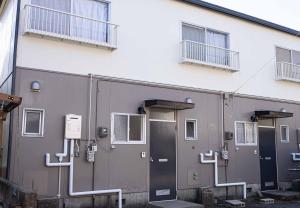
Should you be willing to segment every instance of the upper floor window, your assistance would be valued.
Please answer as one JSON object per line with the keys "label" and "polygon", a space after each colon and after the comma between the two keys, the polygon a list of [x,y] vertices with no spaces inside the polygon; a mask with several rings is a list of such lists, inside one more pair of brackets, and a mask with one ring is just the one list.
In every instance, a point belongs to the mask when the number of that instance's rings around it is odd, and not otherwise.
{"label": "upper floor window", "polygon": [[109,23],[109,15],[110,5],[107,1],[87,0],[31,0],[31,4],[26,6],[26,17],[25,32],[30,32],[35,33],[67,39],[99,45],[115,46],[116,25]]}
{"label": "upper floor window", "polygon": [[250,146],[257,145],[257,125],[255,122],[237,121],[235,123],[235,141],[236,145],[243,146]]}
{"label": "upper floor window", "polygon": [[182,39],[195,42],[202,43],[209,45],[228,49],[228,34],[220,32],[215,31],[210,29],[204,28],[199,27],[186,24],[182,24]]}
{"label": "upper floor window", "polygon": [[211,29],[205,28],[183,23],[182,26],[182,54],[184,62],[190,62],[194,63],[207,64],[223,68],[234,70],[238,70],[238,53],[233,51],[229,51],[229,34]]}
{"label": "upper floor window", "polygon": [[277,60],[276,69],[276,73],[277,79],[288,80],[293,81],[300,82],[300,51],[293,50],[277,47],[276,48],[276,62]]}

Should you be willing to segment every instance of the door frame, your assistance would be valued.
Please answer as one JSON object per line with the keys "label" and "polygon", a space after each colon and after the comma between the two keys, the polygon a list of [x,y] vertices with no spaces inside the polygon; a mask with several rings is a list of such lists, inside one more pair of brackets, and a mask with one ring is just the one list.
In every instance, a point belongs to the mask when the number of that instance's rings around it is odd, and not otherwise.
{"label": "door frame", "polygon": [[178,126],[177,112],[175,109],[174,114],[175,119],[173,120],[154,119],[150,119],[149,117],[147,124],[147,128],[149,129],[148,133],[149,131],[149,143],[148,165],[148,202],[157,202],[155,201],[150,201],[150,185],[151,181],[150,174],[150,157],[151,153],[150,144],[151,140],[150,142],[150,122],[154,121],[159,122],[170,122],[175,123],[175,148],[176,170],[175,175],[176,173],[176,182],[175,186],[176,190],[176,198],[171,200],[162,200],[165,201],[173,201],[178,199],[178,193],[177,195],[178,189],[178,151],[178,130],[177,132]]}
{"label": "door frame", "polygon": [[[279,188],[279,179],[278,162],[278,148],[277,144],[278,146],[277,137],[277,127],[276,129],[277,123],[275,118],[274,121],[274,126],[259,126],[258,124],[258,140],[259,138],[258,145],[258,150],[260,146],[260,144],[259,129],[262,128],[267,128],[274,129],[275,131],[275,135],[274,140],[275,144],[275,148],[276,158],[275,156],[276,162],[276,167],[277,179],[276,177],[277,185],[277,189],[273,189],[276,190],[280,189]],[[260,178],[260,187],[262,183],[261,178],[261,166],[260,168],[260,172],[259,170]],[[260,155],[260,150],[259,152],[259,157]],[[259,158],[259,162],[260,164],[260,160]],[[269,190],[265,190],[263,191],[267,191]]]}

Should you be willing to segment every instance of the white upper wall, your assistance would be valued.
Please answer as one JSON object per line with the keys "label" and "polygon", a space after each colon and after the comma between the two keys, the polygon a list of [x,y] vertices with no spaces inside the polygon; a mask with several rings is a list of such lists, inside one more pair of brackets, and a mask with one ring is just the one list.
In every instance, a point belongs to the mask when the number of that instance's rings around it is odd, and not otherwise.
{"label": "white upper wall", "polygon": [[[129,0],[125,1],[117,0],[111,0],[111,22],[119,25],[118,32],[118,49],[113,51],[70,42],[33,36],[23,35],[24,13],[24,5],[27,0],[23,0],[20,34],[18,48],[17,66],[79,74],[86,74],[91,73],[100,75],[161,83],[191,87],[232,92],[240,88],[238,93],[268,97],[300,101],[300,84],[275,80],[275,45],[300,51],[300,38],[238,19],[174,0]],[[240,72],[233,73],[198,65],[180,64],[181,21],[230,33],[230,49],[240,52]]]}
{"label": "white upper wall", "polygon": [[0,70],[1,74],[0,85],[5,80],[11,71],[12,69],[13,52],[14,46],[14,35],[15,35],[14,31],[15,27],[14,28],[15,18],[15,11],[16,1],[14,0],[11,0],[4,2],[5,4],[1,13],[0,14]]}

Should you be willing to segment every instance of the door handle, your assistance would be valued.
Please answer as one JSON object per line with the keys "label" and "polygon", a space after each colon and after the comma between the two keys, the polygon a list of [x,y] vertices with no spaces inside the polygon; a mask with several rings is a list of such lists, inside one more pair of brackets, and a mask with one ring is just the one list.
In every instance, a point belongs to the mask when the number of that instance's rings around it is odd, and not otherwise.
{"label": "door handle", "polygon": [[150,158],[150,162],[154,162],[153,158],[151,156]]}

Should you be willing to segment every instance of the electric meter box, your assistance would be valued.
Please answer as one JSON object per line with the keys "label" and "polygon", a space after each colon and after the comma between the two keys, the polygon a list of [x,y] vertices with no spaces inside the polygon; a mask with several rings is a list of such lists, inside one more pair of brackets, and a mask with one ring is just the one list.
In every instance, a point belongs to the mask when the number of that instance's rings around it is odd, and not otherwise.
{"label": "electric meter box", "polygon": [[81,135],[82,121],[82,117],[81,115],[69,114],[65,116],[65,138],[68,139],[81,139]]}

